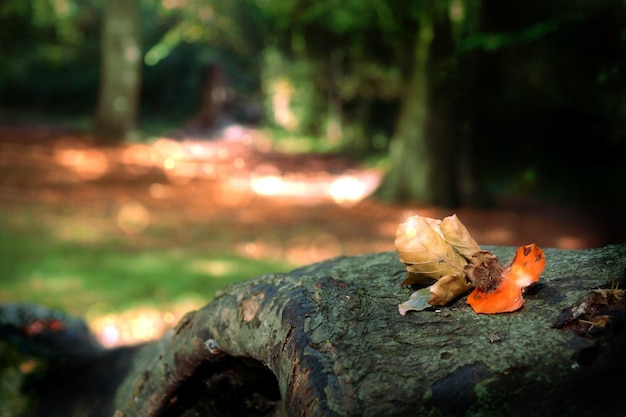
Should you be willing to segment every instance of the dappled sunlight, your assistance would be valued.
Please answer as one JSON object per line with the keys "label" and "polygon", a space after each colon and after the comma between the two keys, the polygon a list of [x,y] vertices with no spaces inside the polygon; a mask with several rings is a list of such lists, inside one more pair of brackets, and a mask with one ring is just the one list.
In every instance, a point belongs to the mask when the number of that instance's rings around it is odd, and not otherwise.
{"label": "dappled sunlight", "polygon": [[225,141],[236,141],[241,143],[245,145],[252,145],[255,139],[250,130],[243,127],[239,125],[231,125],[226,128],[222,131],[222,135]]}
{"label": "dappled sunlight", "polygon": [[272,106],[274,121],[287,130],[292,131],[298,127],[298,120],[291,108],[291,104],[295,91],[295,87],[290,79],[284,78],[279,78],[269,82],[270,85],[269,89],[272,97]]}
{"label": "dappled sunlight", "polygon": [[377,173],[368,172],[370,173],[343,175],[332,181],[328,188],[328,192],[333,201],[341,205],[347,205],[355,203],[367,197],[377,188],[381,178]]}
{"label": "dappled sunlight", "polygon": [[158,158],[154,147],[144,144],[133,144],[122,148],[121,161],[130,173],[136,175],[140,175],[148,173],[152,167],[154,167],[157,162]]}
{"label": "dappled sunlight", "polygon": [[160,138],[153,142],[151,146],[154,150],[157,163],[161,163],[166,169],[176,162],[175,161],[184,159],[186,154],[185,150],[180,142],[173,140],[164,138]]}
{"label": "dappled sunlight", "polygon": [[[579,249],[603,245],[607,240],[590,216],[559,211],[447,209],[406,204],[383,204],[370,197],[381,180],[381,171],[364,167],[338,156],[313,154],[307,155],[278,153],[267,139],[235,128],[228,139],[200,140],[158,138],[151,143],[100,147],[66,136],[55,142],[19,146],[0,142],[3,198],[0,204],[8,228],[30,241],[21,248],[12,249],[13,241],[5,242],[5,261],[16,259],[0,296],[4,299],[29,298],[87,312],[88,323],[104,345],[110,347],[155,340],[172,329],[185,313],[203,306],[217,290],[228,284],[268,273],[278,273],[336,257],[392,250],[397,225],[414,214],[438,219],[456,213],[481,246],[492,245],[517,246],[532,243],[545,248]],[[177,303],[182,293],[207,295],[207,299],[190,296]]]}
{"label": "dappled sunlight", "polygon": [[141,305],[131,308],[118,311],[105,304],[96,304],[88,310],[85,316],[89,326],[97,339],[104,347],[111,348],[126,345],[132,345],[151,341],[161,337],[175,326],[186,313],[201,308],[207,302],[196,297],[186,297],[175,303],[161,305],[157,308],[153,306]]}
{"label": "dappled sunlight", "polygon": [[193,162],[183,160],[179,160],[171,158],[167,158],[164,162],[164,173],[170,182],[177,185],[184,185],[190,182],[195,178],[202,175],[202,171],[201,166]]}
{"label": "dappled sunlight", "polygon": [[260,238],[256,240],[240,243],[235,247],[238,254],[251,259],[270,259],[278,261],[285,261],[294,266],[300,266],[313,263],[318,262],[340,256],[345,254],[344,247],[341,241],[336,235],[329,233],[313,233],[309,235],[301,234],[287,239],[283,242],[275,238]]}
{"label": "dappled sunlight", "polygon": [[265,165],[253,173],[250,179],[250,187],[256,194],[264,196],[291,197],[311,203],[317,202],[321,203],[331,201],[339,205],[350,205],[362,200],[370,195],[377,186],[380,180],[380,175],[374,172],[345,175],[332,175],[327,172],[319,172],[311,174],[283,174],[277,169]]}
{"label": "dappled sunlight", "polygon": [[284,191],[285,185],[280,170],[275,166],[271,164],[261,164],[254,169],[254,170],[251,174],[250,181],[250,185],[253,191],[259,195],[268,196],[279,195]]}
{"label": "dappled sunlight", "polygon": [[352,176],[341,176],[330,184],[328,188],[328,192],[334,201],[339,204],[349,203],[361,200],[366,194],[366,189],[365,184],[358,179]]}
{"label": "dappled sunlight", "polygon": [[282,241],[277,238],[267,237],[265,238],[259,238],[252,241],[248,241],[237,243],[234,248],[237,254],[246,258],[256,260],[264,259],[279,260],[284,260],[284,250]]}
{"label": "dappled sunlight", "polygon": [[120,229],[126,233],[131,235],[140,233],[148,227],[150,223],[150,213],[141,203],[134,201],[121,203],[117,211],[116,218],[116,222]]}
{"label": "dappled sunlight", "polygon": [[156,199],[160,199],[164,198],[168,195],[169,189],[169,187],[164,185],[160,183],[154,183],[149,186],[149,193],[152,198]]}
{"label": "dappled sunlight", "polygon": [[253,191],[258,194],[264,196],[274,196],[283,193],[286,188],[286,184],[280,175],[268,175],[264,176],[253,176],[251,179],[250,184]]}
{"label": "dappled sunlight", "polygon": [[109,169],[109,163],[106,155],[102,151],[95,149],[65,149],[61,148],[55,150],[55,159],[57,163],[74,172],[81,178],[87,180],[92,180],[97,179],[106,174]]}
{"label": "dappled sunlight", "polygon": [[[171,186],[188,186],[200,181],[212,181],[223,189],[215,194],[219,202],[231,207],[245,203],[244,193],[266,197],[295,199],[306,204],[333,202],[342,206],[352,205],[369,196],[377,187],[381,178],[381,171],[369,169],[346,169],[330,172],[325,169],[309,169],[304,158],[274,153],[263,145],[267,142],[262,136],[252,134],[240,127],[232,127],[226,130],[222,140],[203,140],[158,138],[149,144],[132,144],[121,146],[116,154],[84,146],[67,141],[60,142],[55,151],[55,162],[78,175],[83,180],[97,180],[109,175],[120,175],[115,171],[120,165],[127,174],[138,178],[161,172]],[[160,184],[149,189],[154,198],[162,198],[165,194]],[[282,160],[291,166],[287,169],[278,167]]]}
{"label": "dappled sunlight", "polygon": [[197,272],[209,275],[212,278],[226,278],[235,273],[241,268],[237,261],[221,260],[203,260],[197,259],[192,261],[191,261],[188,267],[191,271]]}

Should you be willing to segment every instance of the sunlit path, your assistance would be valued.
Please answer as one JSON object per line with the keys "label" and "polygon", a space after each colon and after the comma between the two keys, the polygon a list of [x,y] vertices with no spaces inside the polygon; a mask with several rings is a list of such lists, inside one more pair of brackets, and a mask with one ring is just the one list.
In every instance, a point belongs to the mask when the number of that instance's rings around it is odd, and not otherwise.
{"label": "sunlit path", "polygon": [[396,225],[414,213],[439,219],[455,212],[481,245],[521,245],[533,242],[542,247],[573,249],[602,246],[613,241],[599,217],[569,208],[532,208],[521,210],[459,208],[455,210],[406,204],[382,204],[371,197],[383,173],[335,155],[278,153],[259,132],[238,131],[236,136],[213,140],[157,138],[146,143],[104,147],[92,145],[89,137],[0,127],[0,207],[4,227],[20,238],[4,241],[4,259],[17,262],[0,288],[0,302],[20,297],[61,306],[86,317],[100,341],[107,347],[152,340],[170,329],[187,311],[199,308],[211,299],[215,292],[234,280],[247,279],[265,272],[278,272],[334,257],[392,250]]}

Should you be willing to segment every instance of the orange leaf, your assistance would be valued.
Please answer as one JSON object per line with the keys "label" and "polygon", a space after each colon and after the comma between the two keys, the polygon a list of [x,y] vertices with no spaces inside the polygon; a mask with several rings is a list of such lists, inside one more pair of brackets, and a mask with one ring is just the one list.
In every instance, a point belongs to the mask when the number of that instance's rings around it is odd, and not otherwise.
{"label": "orange leaf", "polygon": [[504,271],[503,276],[515,281],[520,287],[526,287],[537,281],[545,266],[545,256],[542,250],[533,243],[528,245],[519,247],[513,260],[511,266]]}
{"label": "orange leaf", "polygon": [[518,247],[516,254],[510,267],[509,267],[502,272],[502,278],[495,289],[491,291],[483,291],[477,288],[468,296],[468,303],[477,313],[490,314],[509,312],[514,311],[522,307],[523,303],[522,293],[524,288],[537,281],[545,266],[545,256],[542,250],[534,244]]}
{"label": "orange leaf", "polygon": [[472,308],[476,313],[491,314],[509,312],[514,311],[522,307],[523,303],[522,292],[522,288],[513,281],[507,278],[503,278],[496,289],[491,292],[483,292],[475,288],[468,297],[468,302]]}

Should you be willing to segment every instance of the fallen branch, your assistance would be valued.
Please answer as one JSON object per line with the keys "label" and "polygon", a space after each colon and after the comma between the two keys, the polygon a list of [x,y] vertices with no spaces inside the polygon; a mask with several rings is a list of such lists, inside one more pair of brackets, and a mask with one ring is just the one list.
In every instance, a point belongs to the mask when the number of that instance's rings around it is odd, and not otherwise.
{"label": "fallen branch", "polygon": [[[576,251],[545,249],[547,263],[540,282],[527,289],[524,306],[516,312],[494,315],[475,314],[462,296],[448,306],[400,315],[397,307],[411,292],[399,285],[407,271],[394,252],[334,259],[283,274],[271,274],[224,288],[205,308],[189,313],[169,336],[147,346],[128,351],[123,382],[118,384],[114,406],[116,417],[209,416],[361,416],[460,415],[526,416],[539,413],[543,416],[623,415],[626,401],[614,379],[626,374],[626,361],[623,354],[626,343],[624,306],[613,305],[602,313],[598,303],[584,302],[595,290],[625,287],[626,245]],[[588,334],[568,329],[579,318],[596,324]],[[504,259],[512,258],[515,248],[489,247],[490,251]],[[585,305],[594,305],[593,314],[585,314]],[[591,325],[582,321],[578,328]]]}

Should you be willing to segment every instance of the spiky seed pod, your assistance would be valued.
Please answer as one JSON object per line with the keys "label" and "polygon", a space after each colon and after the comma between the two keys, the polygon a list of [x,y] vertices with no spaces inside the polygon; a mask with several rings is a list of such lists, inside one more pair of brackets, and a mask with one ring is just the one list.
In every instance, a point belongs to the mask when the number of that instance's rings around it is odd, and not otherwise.
{"label": "spiky seed pod", "polygon": [[464,268],[464,272],[467,278],[476,288],[485,293],[492,292],[499,284],[502,279],[503,267],[499,264],[498,257],[487,251],[478,251],[469,259],[469,263]]}

